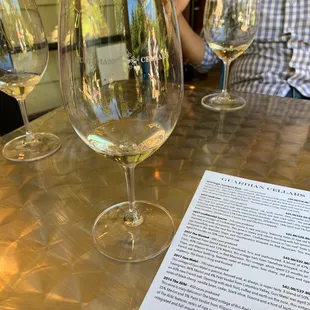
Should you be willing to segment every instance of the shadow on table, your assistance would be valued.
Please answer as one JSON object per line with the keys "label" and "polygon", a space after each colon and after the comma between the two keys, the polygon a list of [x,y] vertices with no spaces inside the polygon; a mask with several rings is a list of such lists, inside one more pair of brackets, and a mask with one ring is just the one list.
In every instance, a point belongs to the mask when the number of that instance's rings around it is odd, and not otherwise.
{"label": "shadow on table", "polygon": [[6,94],[2,92],[0,92],[0,134],[1,136],[9,132],[14,130],[23,125],[23,122],[17,100],[15,98],[11,97]]}

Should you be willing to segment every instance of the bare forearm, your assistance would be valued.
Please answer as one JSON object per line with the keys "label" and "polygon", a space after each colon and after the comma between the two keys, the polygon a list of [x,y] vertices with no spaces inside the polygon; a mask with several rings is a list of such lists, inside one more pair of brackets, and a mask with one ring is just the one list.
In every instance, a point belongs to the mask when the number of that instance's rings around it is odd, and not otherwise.
{"label": "bare forearm", "polygon": [[179,27],[182,46],[183,54],[188,61],[192,64],[195,65],[199,65],[202,61],[204,56],[205,50],[205,44],[203,40],[198,34],[194,32],[185,19],[181,13],[178,17]]}

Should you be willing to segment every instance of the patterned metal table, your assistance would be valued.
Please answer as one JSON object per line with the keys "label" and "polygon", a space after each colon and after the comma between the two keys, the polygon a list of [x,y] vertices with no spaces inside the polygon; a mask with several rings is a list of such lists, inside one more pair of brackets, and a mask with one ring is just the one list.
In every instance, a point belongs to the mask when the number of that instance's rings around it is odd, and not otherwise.
{"label": "patterned metal table", "polygon": [[[59,109],[33,122],[32,129],[56,133],[62,140],[62,149],[49,158],[32,163],[16,164],[0,158],[0,309],[58,309],[77,309],[81,310],[102,309],[138,309],[164,256],[141,263],[118,263],[105,258],[92,245],[91,228],[95,218],[103,209],[117,202],[127,200],[124,174],[117,164],[96,154],[77,137],[68,121],[64,109]],[[310,190],[310,140],[309,136],[310,106],[307,101],[245,94],[248,106],[240,111],[223,115],[204,109],[200,104],[200,98],[209,91],[202,88],[187,87],[182,115],[172,135],[162,147],[151,157],[137,167],[136,172],[137,199],[148,200],[161,204],[169,210],[178,226],[203,173],[207,169],[261,181]],[[15,132],[3,138],[1,145],[18,134]]]}

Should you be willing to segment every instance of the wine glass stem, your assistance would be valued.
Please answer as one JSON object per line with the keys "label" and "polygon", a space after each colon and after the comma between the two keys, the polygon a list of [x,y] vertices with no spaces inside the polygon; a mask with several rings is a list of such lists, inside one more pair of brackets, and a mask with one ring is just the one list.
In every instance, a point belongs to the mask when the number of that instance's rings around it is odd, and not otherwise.
{"label": "wine glass stem", "polygon": [[223,86],[222,93],[227,94],[228,94],[228,81],[229,75],[230,63],[232,62],[228,61],[223,61],[224,67],[224,75]]}
{"label": "wine glass stem", "polygon": [[124,223],[126,226],[135,227],[140,225],[143,221],[143,216],[138,213],[136,208],[135,193],[134,175],[134,171],[135,167],[133,166],[124,166],[126,180],[128,199],[129,204],[129,208],[127,213],[124,218]]}
{"label": "wine glass stem", "polygon": [[27,116],[26,104],[25,99],[17,99],[20,109],[23,121],[26,134],[27,137],[32,138],[32,133],[30,129],[28,115]]}

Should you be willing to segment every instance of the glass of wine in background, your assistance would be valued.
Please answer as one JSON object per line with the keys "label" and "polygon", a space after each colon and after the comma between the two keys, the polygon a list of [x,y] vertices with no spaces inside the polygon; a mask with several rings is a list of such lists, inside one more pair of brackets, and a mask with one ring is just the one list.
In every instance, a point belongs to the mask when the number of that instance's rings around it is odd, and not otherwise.
{"label": "glass of wine in background", "polygon": [[223,61],[224,67],[224,76],[222,92],[208,95],[202,98],[202,105],[212,110],[219,111],[231,111],[241,109],[246,103],[242,97],[227,91],[227,87],[229,74],[229,69],[231,62],[243,53],[250,45],[254,39],[258,25],[259,11],[260,0],[207,0],[205,5],[204,20],[204,32],[205,38],[209,46],[219,58]]}
{"label": "glass of wine in background", "polygon": [[33,0],[0,0],[0,90],[17,99],[21,112],[25,127],[26,134],[18,137],[8,142],[4,147],[2,151],[4,157],[10,160],[24,162],[36,160],[49,156],[59,149],[60,145],[60,141],[58,137],[49,133],[32,133],[29,127],[29,123],[25,103],[25,99],[39,82],[46,68],[48,60],[48,46],[40,16],[35,3]]}
{"label": "glass of wine in background", "polygon": [[171,0],[103,0],[95,2],[91,0],[62,0],[60,5],[59,32],[59,58],[61,85],[63,101],[73,127],[81,139],[96,152],[119,163],[124,169],[126,178],[128,201],[119,203],[104,210],[97,218],[92,229],[93,239],[98,250],[108,257],[118,261],[135,262],[146,260],[158,255],[168,247],[174,234],[174,226],[171,216],[162,206],[145,201],[135,201],[134,167],[151,155],[166,141],[176,124],[179,116],[183,94],[183,73],[180,41],[175,11]]}

